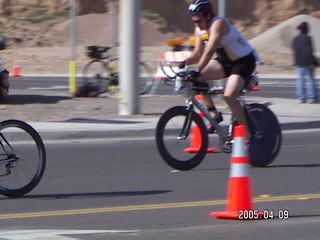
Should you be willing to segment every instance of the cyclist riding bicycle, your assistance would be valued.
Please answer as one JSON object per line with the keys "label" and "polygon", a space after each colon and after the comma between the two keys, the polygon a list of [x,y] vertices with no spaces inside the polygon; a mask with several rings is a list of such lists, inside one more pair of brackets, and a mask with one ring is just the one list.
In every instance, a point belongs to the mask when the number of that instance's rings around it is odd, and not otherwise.
{"label": "cyclist riding bicycle", "polygon": [[[216,80],[228,77],[225,89],[224,98],[240,125],[247,125],[246,117],[237,98],[239,94],[250,78],[256,67],[256,56],[255,51],[252,47],[239,31],[224,18],[216,16],[213,11],[210,1],[206,0],[196,0],[188,9],[191,14],[192,19],[195,25],[195,48],[191,55],[179,66],[183,68],[185,64],[196,64],[197,70],[191,75],[186,78],[190,80],[196,77],[198,81]],[[212,116],[219,122],[223,121],[222,113],[218,112],[210,95],[208,94],[203,94],[203,99]],[[214,127],[209,127],[208,132],[214,132]],[[218,58],[212,58],[216,52]],[[250,137],[249,131],[247,131],[247,136]]]}

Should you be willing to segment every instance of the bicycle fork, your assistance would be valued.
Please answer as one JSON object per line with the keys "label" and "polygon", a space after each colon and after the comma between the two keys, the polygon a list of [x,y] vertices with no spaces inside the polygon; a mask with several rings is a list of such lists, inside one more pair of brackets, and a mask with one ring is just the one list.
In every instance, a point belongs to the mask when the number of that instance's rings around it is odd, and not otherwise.
{"label": "bicycle fork", "polygon": [[176,139],[179,140],[184,140],[188,138],[190,130],[192,119],[193,107],[191,106],[189,106],[188,110],[188,114],[184,122],[183,127],[180,133],[178,138]]}
{"label": "bicycle fork", "polygon": [[20,156],[15,153],[13,148],[3,135],[4,134],[0,133],[0,145],[3,150],[5,156],[6,154],[7,158],[3,159],[0,160],[0,164],[6,164],[5,166],[6,172],[2,174],[0,172],[0,177],[9,175],[11,173],[11,169],[15,167],[12,164],[20,159]]}

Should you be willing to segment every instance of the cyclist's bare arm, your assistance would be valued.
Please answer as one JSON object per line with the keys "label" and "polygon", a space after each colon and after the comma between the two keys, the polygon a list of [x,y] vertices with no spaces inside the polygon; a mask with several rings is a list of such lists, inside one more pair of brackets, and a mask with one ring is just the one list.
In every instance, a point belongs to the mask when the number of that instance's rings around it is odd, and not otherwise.
{"label": "cyclist's bare arm", "polygon": [[198,63],[197,64],[197,68],[198,66],[201,71],[207,65],[212,58],[219,44],[222,37],[228,33],[229,29],[227,25],[223,19],[217,19],[211,26],[209,30],[210,37],[206,47]]}
{"label": "cyclist's bare arm", "polygon": [[195,33],[195,47],[193,51],[186,61],[187,61],[188,65],[190,65],[198,63],[204,51],[205,46],[202,40],[201,39],[201,35],[200,37],[199,30],[198,32],[196,28]]}

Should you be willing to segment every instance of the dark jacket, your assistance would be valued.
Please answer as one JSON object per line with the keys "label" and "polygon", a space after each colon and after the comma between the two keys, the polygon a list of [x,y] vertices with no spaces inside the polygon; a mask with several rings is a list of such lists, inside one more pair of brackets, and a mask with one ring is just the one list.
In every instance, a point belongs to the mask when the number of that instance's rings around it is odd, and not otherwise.
{"label": "dark jacket", "polygon": [[295,65],[302,67],[308,66],[314,64],[313,51],[312,39],[310,36],[301,33],[295,37],[292,43],[292,47],[294,52],[294,57]]}

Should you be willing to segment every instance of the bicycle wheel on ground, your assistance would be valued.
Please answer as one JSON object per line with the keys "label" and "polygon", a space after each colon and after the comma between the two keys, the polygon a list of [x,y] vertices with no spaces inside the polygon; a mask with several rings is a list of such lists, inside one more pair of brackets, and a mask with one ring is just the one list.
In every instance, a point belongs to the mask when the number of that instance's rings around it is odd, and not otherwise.
{"label": "bicycle wheel on ground", "polygon": [[103,61],[98,59],[95,59],[86,64],[83,69],[82,82],[82,86],[84,86],[89,88],[91,88],[87,91],[99,94],[107,92],[108,90],[109,81],[110,77],[110,73],[108,65]]}
{"label": "bicycle wheel on ground", "polygon": [[[208,144],[208,135],[206,127],[201,118],[193,111],[189,111],[183,106],[176,106],[166,111],[160,118],[156,128],[156,141],[158,150],[161,156],[166,163],[173,168],[179,170],[189,170],[194,168],[200,164],[205,157]],[[195,150],[189,151],[190,147],[196,148]]]}
{"label": "bicycle wheel on ground", "polygon": [[153,86],[154,80],[153,76],[152,75],[152,70],[148,64],[141,62],[139,66],[140,70],[140,95],[142,95],[152,93],[151,91]]}
{"label": "bicycle wheel on ground", "polygon": [[8,120],[0,123],[1,128],[0,135],[0,194],[10,197],[19,197],[29,192],[35,188],[41,179],[43,175],[46,163],[46,153],[44,145],[40,136],[31,126],[24,122],[17,120]]}
{"label": "bicycle wheel on ground", "polygon": [[250,162],[252,166],[262,167],[266,166],[272,162],[278,155],[281,147],[282,139],[282,135],[280,125],[276,117],[272,111],[266,106],[262,104],[251,104],[246,106],[246,114],[250,131],[254,139],[250,146]]}

